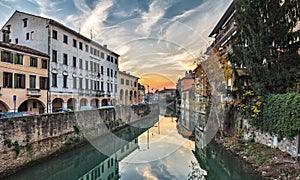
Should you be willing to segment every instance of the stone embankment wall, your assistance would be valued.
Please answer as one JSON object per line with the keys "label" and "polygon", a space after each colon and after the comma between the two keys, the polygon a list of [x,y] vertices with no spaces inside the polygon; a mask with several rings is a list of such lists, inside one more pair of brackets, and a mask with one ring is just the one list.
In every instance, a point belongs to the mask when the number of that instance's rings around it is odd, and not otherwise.
{"label": "stone embankment wall", "polygon": [[32,162],[59,152],[72,148],[77,144],[83,141],[83,136],[98,137],[110,131],[116,130],[133,122],[138,121],[141,117],[149,115],[154,106],[139,106],[131,107],[126,106],[122,107],[117,107],[116,110],[112,109],[103,109],[84,111],[79,111],[67,113],[58,113],[19,117],[0,119],[0,177]]}
{"label": "stone embankment wall", "polygon": [[298,156],[298,149],[299,144],[297,144],[299,136],[299,135],[294,137],[291,139],[286,138],[284,137],[281,139],[278,138],[278,137],[265,132],[261,132],[261,131],[254,128],[249,125],[247,120],[245,120],[243,121],[245,128],[247,130],[244,134],[244,139],[249,140],[253,138],[254,138],[255,142],[257,142],[268,146],[274,148],[279,148],[281,151],[289,153],[290,155],[294,157]]}

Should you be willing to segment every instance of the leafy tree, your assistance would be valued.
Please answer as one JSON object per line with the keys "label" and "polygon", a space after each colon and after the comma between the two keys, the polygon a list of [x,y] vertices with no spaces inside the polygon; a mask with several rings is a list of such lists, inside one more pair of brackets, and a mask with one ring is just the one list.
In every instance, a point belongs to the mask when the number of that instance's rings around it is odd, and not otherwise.
{"label": "leafy tree", "polygon": [[233,51],[228,58],[234,65],[234,72],[236,79],[235,84],[238,90],[254,90],[257,94],[274,93],[285,93],[289,91],[295,91],[296,83],[299,78],[300,57],[297,50],[300,46],[300,29],[295,29],[300,20],[300,0],[235,0],[235,9],[236,7],[235,17],[237,30],[232,40],[232,47]]}

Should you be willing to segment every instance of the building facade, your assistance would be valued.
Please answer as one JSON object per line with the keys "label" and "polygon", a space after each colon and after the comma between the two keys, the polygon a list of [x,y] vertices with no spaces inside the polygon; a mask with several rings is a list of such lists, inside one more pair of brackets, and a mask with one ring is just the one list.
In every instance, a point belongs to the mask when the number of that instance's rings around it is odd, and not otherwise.
{"label": "building facade", "polygon": [[47,107],[48,87],[48,60],[49,58],[47,54],[38,51],[27,47],[8,43],[0,42],[0,72],[1,76],[0,81],[0,112],[17,112],[28,111],[33,112],[37,114],[46,112],[49,107]]}
{"label": "building facade", "polygon": [[89,105],[94,107],[98,107],[102,105],[107,105],[113,102],[113,97],[116,97],[118,90],[117,84],[118,62],[119,55],[96,42],[54,20],[22,12],[16,11],[5,24],[2,28],[2,33],[5,29],[10,34],[7,34],[8,38],[4,35],[1,37],[9,39],[11,43],[24,45],[42,52],[48,54],[50,58],[49,75],[50,79],[49,100],[50,111],[61,108],[69,108],[77,111],[81,106],[85,106]]}
{"label": "building facade", "polygon": [[130,74],[131,73],[127,73],[124,71],[119,71],[118,83],[119,85],[119,99],[118,104],[125,105],[136,103],[138,103],[138,80],[139,78]]}

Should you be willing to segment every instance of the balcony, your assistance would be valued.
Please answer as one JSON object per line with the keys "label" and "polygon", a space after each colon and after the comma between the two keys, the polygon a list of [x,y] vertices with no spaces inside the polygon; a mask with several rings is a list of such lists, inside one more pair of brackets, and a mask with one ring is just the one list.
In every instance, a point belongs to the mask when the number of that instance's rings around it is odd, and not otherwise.
{"label": "balcony", "polygon": [[37,97],[41,96],[41,94],[40,89],[37,89],[27,88],[27,96],[33,97]]}

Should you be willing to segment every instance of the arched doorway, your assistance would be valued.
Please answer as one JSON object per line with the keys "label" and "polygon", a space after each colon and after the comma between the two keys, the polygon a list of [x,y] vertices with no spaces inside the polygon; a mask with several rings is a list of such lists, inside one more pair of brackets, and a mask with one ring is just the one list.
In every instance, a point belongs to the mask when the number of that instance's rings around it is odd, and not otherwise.
{"label": "arched doorway", "polygon": [[137,97],[137,93],[138,92],[134,91],[133,98],[134,103],[137,103],[138,102]]}
{"label": "arched doorway", "polygon": [[119,104],[124,104],[124,98],[123,100],[124,96],[124,92],[122,88],[120,91],[120,95]]}
{"label": "arched doorway", "polygon": [[87,104],[88,102],[86,98],[82,98],[80,101],[80,106],[87,106]]}
{"label": "arched doorway", "polygon": [[8,112],[9,108],[7,104],[2,101],[0,101],[0,112]]}
{"label": "arched doorway", "polygon": [[55,98],[52,102],[52,111],[55,112],[63,107],[63,100],[60,98]]}
{"label": "arched doorway", "polygon": [[99,106],[99,100],[97,99],[92,99],[90,105],[94,108],[98,108]]}
{"label": "arched doorway", "polygon": [[18,112],[23,112],[28,111],[33,112],[37,114],[41,114],[45,112],[45,106],[42,102],[37,99],[31,99],[24,101],[18,108]]}
{"label": "arched doorway", "polygon": [[67,102],[67,108],[72,109],[70,110],[75,110],[77,101],[75,98],[70,98]]}
{"label": "arched doorway", "polygon": [[130,90],[129,99],[130,104],[134,103],[133,102],[133,92],[131,91]]}
{"label": "arched doorway", "polygon": [[128,102],[128,90],[126,90],[125,93],[125,103],[127,106]]}
{"label": "arched doorway", "polygon": [[103,99],[101,102],[101,106],[108,106],[108,100],[107,99]]}

